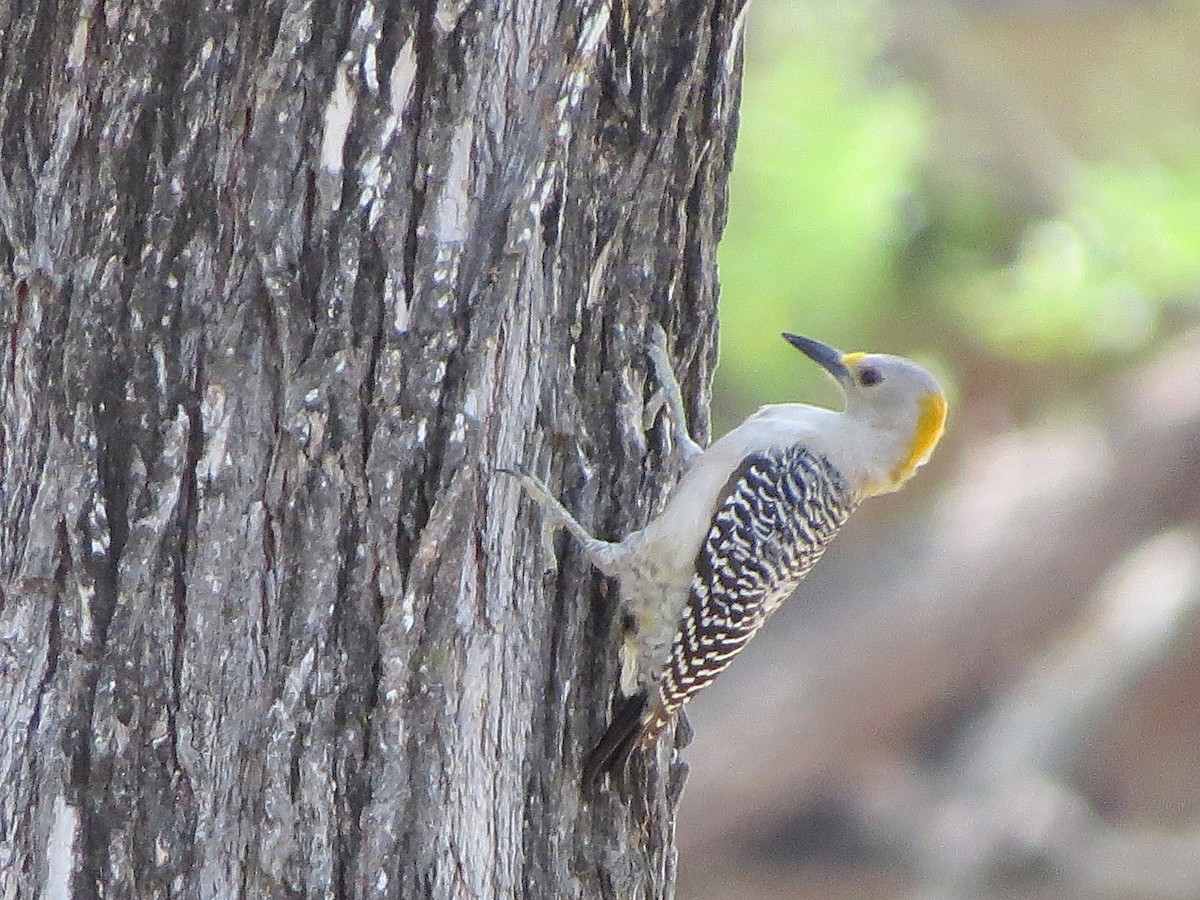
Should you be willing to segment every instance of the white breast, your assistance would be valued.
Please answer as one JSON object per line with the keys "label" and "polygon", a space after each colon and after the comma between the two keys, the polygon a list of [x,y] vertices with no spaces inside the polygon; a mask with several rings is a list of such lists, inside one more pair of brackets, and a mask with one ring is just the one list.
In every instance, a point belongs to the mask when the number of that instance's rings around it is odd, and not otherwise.
{"label": "white breast", "polygon": [[693,463],[672,492],[662,513],[640,531],[632,533],[622,542],[633,554],[630,572],[621,579],[621,595],[626,609],[636,621],[637,634],[626,648],[626,663],[622,679],[625,692],[633,691],[633,680],[657,676],[687,600],[695,570],[695,561],[730,478],[747,456],[803,443],[819,454],[827,452],[830,434],[837,431],[844,416],[831,410],[800,404],[782,404],[764,407],[706,449]]}

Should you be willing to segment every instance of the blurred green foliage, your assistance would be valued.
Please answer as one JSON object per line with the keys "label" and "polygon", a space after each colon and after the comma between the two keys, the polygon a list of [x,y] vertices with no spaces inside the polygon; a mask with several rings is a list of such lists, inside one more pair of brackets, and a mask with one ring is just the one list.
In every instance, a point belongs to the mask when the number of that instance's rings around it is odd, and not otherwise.
{"label": "blurred green foliage", "polygon": [[767,7],[751,36],[743,89],[741,124],[732,180],[730,217],[719,255],[722,286],[722,364],[718,387],[726,392],[726,406],[795,399],[795,383],[772,380],[779,371],[795,371],[798,380],[819,393],[818,378],[775,333],[787,329],[848,346],[872,331],[869,322],[879,314],[879,298],[888,295],[893,252],[904,236],[904,197],[914,183],[927,127],[917,93],[901,84],[875,85],[867,76],[883,45],[864,4],[806,4]]}
{"label": "blurred green foliage", "polygon": [[1187,171],[1152,168],[1133,169],[1101,164],[1085,169],[1073,203],[1058,218],[1028,223],[1013,261],[1004,267],[957,272],[963,302],[958,310],[962,323],[999,351],[1025,357],[1051,357],[1066,351],[1077,357],[1138,349],[1153,338],[1161,309],[1195,294],[1200,274],[1200,166]]}
{"label": "blurred green foliage", "polygon": [[[1162,311],[1177,307],[1194,316],[1200,282],[1200,81],[1159,78],[1167,61],[1200,46],[1200,17],[1194,7],[1118,12],[1143,17],[1137,33],[1147,46],[1121,47],[1120,65],[1106,59],[1103,81],[1092,84],[1062,61],[1063,76],[1082,82],[1063,115],[1088,118],[1092,145],[1067,147],[1063,188],[1048,198],[1020,180],[1020,171],[978,165],[994,148],[938,145],[939,129],[953,128],[955,116],[981,116],[979,109],[945,109],[946,98],[920,67],[896,60],[888,43],[895,40],[897,7],[873,0],[826,4],[821,0],[758,5],[751,16],[730,217],[721,252],[722,364],[715,385],[714,414],[718,431],[758,404],[800,398],[828,403],[834,396],[775,334],[791,329],[847,348],[928,354],[936,361],[988,354],[999,362],[1060,358],[1065,353],[1085,366],[1148,347],[1163,330]],[[972,38],[990,49],[999,41],[995,30],[972,36],[972,20],[922,36],[938,51],[937,42],[962,42],[948,50],[970,60]],[[985,60],[978,64],[987,88],[1014,93],[1014,106],[1027,102],[1014,75],[1012,83],[987,83],[995,73]],[[1022,73],[1022,24],[1013,22],[1013,45],[997,52],[1009,53],[1017,72],[1035,81],[1045,73]],[[1048,133],[1054,148],[1060,142],[1053,108],[1039,107],[1028,116]],[[1041,59],[1029,64],[1056,65],[1052,40],[1071,41],[1071,28],[1042,36]],[[1095,97],[1095,109],[1076,109],[1076,96]],[[1148,132],[1146,122],[1159,122],[1161,133]],[[1113,108],[1133,111],[1122,121]]]}

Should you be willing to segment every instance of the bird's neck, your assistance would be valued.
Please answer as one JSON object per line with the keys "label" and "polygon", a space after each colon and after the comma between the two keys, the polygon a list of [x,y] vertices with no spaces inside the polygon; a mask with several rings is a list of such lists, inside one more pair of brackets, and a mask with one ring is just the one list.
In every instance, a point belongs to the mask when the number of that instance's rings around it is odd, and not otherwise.
{"label": "bird's neck", "polygon": [[833,442],[837,449],[831,452],[831,461],[841,469],[860,499],[899,490],[928,459],[942,434],[946,418],[946,401],[940,394],[930,394],[920,400],[914,414],[891,420],[859,415],[854,411],[841,414],[838,424],[839,433]]}

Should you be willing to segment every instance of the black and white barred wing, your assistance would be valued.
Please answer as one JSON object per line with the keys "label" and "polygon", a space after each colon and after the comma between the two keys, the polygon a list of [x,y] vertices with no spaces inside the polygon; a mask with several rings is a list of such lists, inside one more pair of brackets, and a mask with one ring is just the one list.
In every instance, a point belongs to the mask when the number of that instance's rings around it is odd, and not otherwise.
{"label": "black and white barred wing", "polygon": [[690,595],[659,683],[660,698],[647,709],[641,740],[643,747],[655,739],[679,707],[721,673],[771,614],[797,587],[849,515],[854,503],[844,478],[830,463],[799,444],[785,450],[747,458],[734,474],[699,553]]}

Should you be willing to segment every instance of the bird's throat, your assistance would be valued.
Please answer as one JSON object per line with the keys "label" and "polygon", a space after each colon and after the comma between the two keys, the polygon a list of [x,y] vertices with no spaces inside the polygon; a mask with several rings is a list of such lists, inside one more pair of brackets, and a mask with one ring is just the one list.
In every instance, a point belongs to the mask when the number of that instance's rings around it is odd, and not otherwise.
{"label": "bird's throat", "polygon": [[937,393],[930,393],[921,398],[917,424],[906,455],[891,473],[894,484],[898,486],[908,479],[929,458],[943,433],[948,411],[948,405],[944,396]]}

